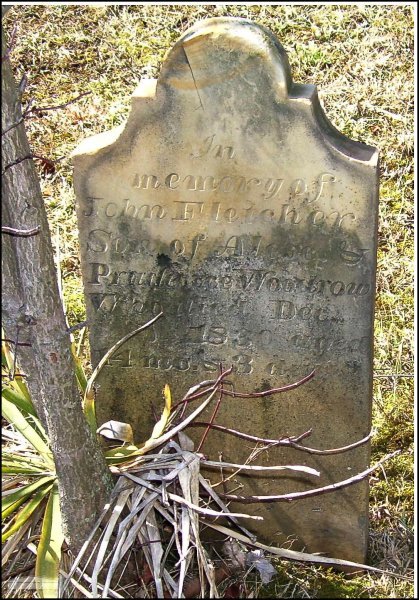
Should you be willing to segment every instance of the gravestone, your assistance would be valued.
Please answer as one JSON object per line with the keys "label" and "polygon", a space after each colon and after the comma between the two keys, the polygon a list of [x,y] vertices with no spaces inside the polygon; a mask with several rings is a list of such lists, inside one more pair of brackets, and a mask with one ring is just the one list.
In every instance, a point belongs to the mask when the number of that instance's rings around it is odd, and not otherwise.
{"label": "gravestone", "polygon": [[[97,363],[113,344],[163,310],[164,316],[148,330],[133,337],[108,362],[97,380],[96,405],[99,424],[111,419],[132,423],[136,444],[149,438],[155,419],[152,408],[161,414],[163,385],[168,383],[176,401],[194,384],[218,377],[220,365],[235,369],[229,379],[240,392],[262,391],[295,382],[316,369],[313,380],[287,393],[253,399],[225,398],[216,423],[270,440],[314,430],[304,444],[322,450],[347,446],[368,435],[371,426],[372,352],[375,283],[378,174],[376,149],[347,139],[328,122],[319,103],[314,85],[293,84],[286,52],[270,32],[248,20],[217,18],[201,22],[186,32],[167,55],[158,80],[143,80],[134,94],[127,125],[83,141],[73,155],[82,264],[93,364]],[[231,505],[264,516],[264,522],[247,522],[266,542],[278,544],[295,538],[293,547],[358,561],[365,560],[368,526],[368,482],[364,481],[340,491],[288,503]],[[269,495],[312,489],[347,479],[369,465],[369,443],[342,454],[318,455],[275,446],[259,455],[256,464],[303,464],[320,470],[320,479],[307,475],[234,476],[225,486],[228,492],[241,485],[238,494]],[[212,430],[202,451],[212,459],[239,463],[246,460],[256,444]],[[187,432],[199,441],[204,430],[196,428]],[[200,420],[209,420],[212,405]],[[220,481],[220,474],[212,473],[213,481]]]}

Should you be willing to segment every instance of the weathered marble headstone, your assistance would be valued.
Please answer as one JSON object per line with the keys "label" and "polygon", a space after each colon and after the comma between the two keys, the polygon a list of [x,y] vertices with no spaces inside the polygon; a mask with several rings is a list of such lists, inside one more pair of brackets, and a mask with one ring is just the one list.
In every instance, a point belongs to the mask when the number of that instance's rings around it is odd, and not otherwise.
{"label": "weathered marble headstone", "polygon": [[[115,342],[162,310],[165,316],[146,332],[131,339],[101,372],[96,399],[99,424],[111,418],[133,424],[137,444],[148,437],[154,423],[150,406],[161,412],[163,384],[169,383],[175,399],[180,399],[191,385],[217,377],[220,363],[234,366],[233,380],[238,391],[260,391],[294,382],[316,369],[312,381],[284,395],[254,399],[225,399],[216,423],[268,439],[314,431],[306,444],[317,449],[341,448],[366,436],[370,430],[378,184],[377,149],[347,139],[328,122],[318,102],[314,85],[293,84],[286,52],[270,32],[253,23],[239,19],[219,18],[205,21],[188,30],[168,54],[158,81],[143,81],[133,96],[131,113],[125,126],[83,141],[74,154],[75,175],[83,273],[94,365]],[[266,517],[258,532],[269,542],[280,544],[289,537],[298,539],[293,547],[354,560],[365,559],[368,524],[368,483],[364,481],[338,492],[289,503],[254,505],[245,508]],[[369,465],[368,443],[347,453],[323,456],[277,447],[259,455],[257,464],[305,464],[321,470],[321,477],[287,475],[235,478],[226,485],[230,491],[242,482],[241,494],[269,495],[311,489],[351,477]],[[255,444],[212,431],[202,451],[211,456],[234,462],[245,461]],[[204,430],[193,430],[196,440]]]}

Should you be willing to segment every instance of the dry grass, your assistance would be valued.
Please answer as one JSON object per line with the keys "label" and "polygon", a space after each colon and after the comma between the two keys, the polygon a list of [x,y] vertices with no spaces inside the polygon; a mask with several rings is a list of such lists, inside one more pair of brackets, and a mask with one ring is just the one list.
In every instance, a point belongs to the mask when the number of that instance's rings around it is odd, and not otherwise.
{"label": "dry grass", "polygon": [[52,170],[39,169],[53,236],[60,246],[60,263],[70,324],[84,320],[84,307],[81,290],[76,223],[69,154],[82,138],[120,124],[127,116],[131,94],[141,77],[156,77],[166,52],[188,26],[205,17],[227,15],[249,18],[267,27],[276,34],[288,53],[295,81],[316,83],[327,114],[336,127],[351,138],[379,147],[381,155],[381,178],[375,342],[374,424],[378,432],[373,441],[374,458],[398,448],[403,450],[399,457],[371,479],[371,502],[370,564],[410,576],[410,581],[369,575],[350,580],[314,567],[301,567],[280,563],[278,580],[266,589],[253,581],[247,591],[260,595],[269,594],[281,597],[412,597],[413,509],[413,186],[413,100],[414,96],[413,69],[413,5],[367,4],[350,5],[224,5],[48,6],[15,6],[3,20],[8,33],[17,24],[16,44],[11,55],[17,81],[26,73],[28,82],[22,98],[24,106],[31,98],[37,107],[64,103],[86,90],[92,93],[63,110],[45,112],[43,117],[29,120],[27,126],[34,153],[53,159],[64,157]]}

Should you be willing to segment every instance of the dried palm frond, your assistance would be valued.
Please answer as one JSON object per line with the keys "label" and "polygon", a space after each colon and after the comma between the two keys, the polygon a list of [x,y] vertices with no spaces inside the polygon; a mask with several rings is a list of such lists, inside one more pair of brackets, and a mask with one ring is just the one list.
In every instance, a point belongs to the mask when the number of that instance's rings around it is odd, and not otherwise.
{"label": "dried palm frond", "polygon": [[[117,580],[121,575],[121,565],[131,569],[131,577],[138,580],[137,590],[132,590],[136,595],[145,593],[159,597],[185,597],[185,581],[198,573],[201,584],[201,596],[218,597],[214,560],[209,556],[201,537],[203,519],[229,518],[235,527],[240,519],[256,519],[261,518],[241,513],[230,513],[222,501],[218,499],[219,511],[209,507],[216,497],[214,492],[203,503],[201,489],[210,489],[200,473],[200,458],[198,454],[184,448],[189,445],[184,435],[179,443],[171,440],[156,454],[147,457],[143,464],[137,464],[119,476],[111,502],[105,509],[95,531],[76,559],[68,577],[77,578],[77,573],[89,573],[88,579],[94,597],[106,597],[121,593],[128,597],[122,583]],[[137,572],[133,573],[133,554],[137,554]],[[142,564],[142,570],[138,565],[138,553]],[[146,588],[149,582],[153,583],[152,589]],[[100,530],[100,523],[107,524]],[[242,526],[242,531],[251,536]]]}
{"label": "dried palm frond", "polygon": [[[219,583],[239,570],[244,573],[247,568],[256,568],[265,584],[276,572],[266,557],[270,555],[288,560],[333,566],[348,566],[354,569],[382,572],[378,569],[347,561],[265,545],[258,542],[253,534],[246,529],[242,521],[262,518],[247,514],[232,513],[199,471],[205,462],[200,454],[191,451],[191,441],[181,431],[177,440],[168,441],[157,454],[142,457],[143,461],[120,473],[111,501],[102,514],[92,534],[75,560],[65,580],[61,595],[71,597],[70,581],[83,582],[77,588],[87,587],[90,591],[88,597],[172,597],[220,597]],[[208,528],[223,534],[225,554],[229,560],[217,559],[212,546],[202,534]],[[233,543],[238,550],[233,553],[227,550]],[[227,525],[217,522],[222,517]]]}

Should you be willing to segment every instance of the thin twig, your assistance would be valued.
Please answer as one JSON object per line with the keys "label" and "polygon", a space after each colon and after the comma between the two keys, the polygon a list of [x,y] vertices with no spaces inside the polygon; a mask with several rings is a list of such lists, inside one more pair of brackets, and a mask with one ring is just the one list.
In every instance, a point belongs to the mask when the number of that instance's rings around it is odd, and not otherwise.
{"label": "thin twig", "polygon": [[[311,373],[300,380],[291,384],[277,388],[273,388],[262,392],[245,393],[239,392],[231,392],[223,388],[223,393],[234,397],[249,398],[265,397],[266,396],[291,390],[296,388],[313,378],[315,374],[315,369]],[[205,390],[189,396],[187,395],[172,408],[175,409],[180,405],[201,397],[207,393]],[[226,374],[230,374],[234,367],[230,367],[223,375],[222,377],[217,379],[210,388],[212,390],[219,384]]]}
{"label": "thin twig", "polygon": [[2,137],[4,136],[10,131],[14,129],[20,125],[24,122],[25,118],[31,110],[31,106],[34,100],[33,99],[33,98],[29,100],[26,108],[22,113],[20,117],[17,121],[13,123],[1,132]]}
{"label": "thin twig", "polygon": [[202,397],[208,393],[212,392],[216,390],[220,383],[227,375],[231,374],[233,367],[230,367],[218,377],[208,389],[204,389],[201,391],[191,395],[189,395],[191,391],[201,387],[201,385],[195,386],[189,390],[182,400],[177,403],[173,408],[174,412],[179,406],[183,404],[183,406],[179,416],[175,419],[178,421],[182,419],[183,417],[189,402]]}
{"label": "thin twig", "polygon": [[65,103],[60,105],[43,107],[37,107],[33,108],[32,106],[34,99],[30,99],[25,109],[22,113],[22,115],[17,121],[13,123],[1,132],[2,137],[10,131],[17,127],[25,121],[23,120],[30,118],[34,118],[38,116],[42,116],[42,113],[46,111],[57,110],[65,108],[71,104],[77,101],[81,98],[92,93],[91,91],[87,91],[80,94],[80,95]]}
{"label": "thin twig", "polygon": [[[200,452],[209,432],[217,414],[220,406],[223,395],[223,391],[222,387],[219,391],[219,393],[216,404],[207,427],[203,435],[196,451],[198,453]],[[222,369],[222,365],[220,363],[220,377],[223,373]]]}
{"label": "thin twig", "polygon": [[261,392],[246,393],[223,390],[223,393],[231,397],[250,398],[266,397],[267,396],[291,390],[296,388],[313,378],[315,374],[315,369],[311,373],[295,383],[284,386],[278,388],[274,388]]}
{"label": "thin twig", "polygon": [[87,326],[88,322],[86,319],[85,321],[78,323],[68,328],[67,327],[67,332],[73,332],[77,330],[85,328]]}
{"label": "thin twig", "polygon": [[312,434],[312,428],[310,428],[310,429],[304,432],[297,436],[293,436],[291,439],[295,442],[298,442],[308,437]]}
{"label": "thin twig", "polygon": [[304,437],[307,437],[311,434],[312,430],[307,431],[299,436],[293,437],[288,437],[277,439],[272,439],[264,438],[256,436],[249,434],[220,425],[213,423],[197,421],[189,425],[192,427],[206,427],[211,425],[211,428],[220,431],[224,433],[230,434],[240,438],[248,440],[253,442],[276,445],[284,445],[288,446],[291,440],[294,442],[299,441]]}
{"label": "thin twig", "polygon": [[370,440],[372,436],[372,431],[367,436],[353,443],[342,447],[330,449],[322,450],[306,447],[302,445],[298,444],[291,440],[290,441],[290,446],[298,450],[307,452],[311,454],[322,455],[330,455],[342,453],[351,450],[360,446],[366,443]]}
{"label": "thin twig", "polygon": [[143,331],[156,322],[159,318],[163,316],[163,311],[158,314],[145,324],[134,330],[129,333],[112,346],[112,348],[106,352],[97,365],[94,370],[88,382],[85,392],[85,397],[89,395],[92,391],[93,385],[99,373],[103,367],[112,355],[126,342],[135,335]]}
{"label": "thin twig", "polygon": [[16,370],[17,350],[18,345],[19,341],[18,341],[20,329],[19,325],[17,325],[16,328],[16,335],[14,343],[13,364],[11,373],[9,373],[9,380],[12,381],[15,377]]}
{"label": "thin twig", "polygon": [[200,461],[202,465],[219,469],[220,468],[235,469],[238,471],[248,471],[265,472],[287,470],[293,470],[313,475],[320,476],[320,472],[304,465],[280,465],[266,466],[232,463],[221,461],[221,462],[202,459]]}
{"label": "thin twig", "polygon": [[17,121],[13,123],[1,132],[1,136],[5,136],[8,132],[14,129],[24,122],[24,118],[22,115]]}
{"label": "thin twig", "polygon": [[36,235],[40,232],[40,227],[38,226],[35,227],[30,229],[24,230],[14,228],[5,226],[2,226],[1,231],[3,233],[14,236],[19,237],[28,237]]}
{"label": "thin twig", "polygon": [[25,118],[31,114],[35,114],[41,113],[47,111],[59,110],[67,107],[71,104],[77,101],[83,97],[92,93],[91,91],[87,91],[80,94],[76,97],[63,104],[51,106],[41,107],[37,107],[28,109],[23,113]]}
{"label": "thin twig", "polygon": [[2,55],[2,62],[8,59],[14,47],[16,38],[17,28],[17,24],[15,23],[12,30],[9,43],[4,55]]}
{"label": "thin twig", "polygon": [[6,172],[6,171],[15,166],[27,160],[32,159],[37,159],[42,161],[48,165],[48,166],[52,166],[56,163],[61,161],[67,157],[63,156],[57,159],[51,160],[53,159],[48,159],[40,155],[34,154],[30,154],[23,157],[17,159],[6,165],[2,172],[3,176]]}
{"label": "thin twig", "polygon": [[295,561],[305,563],[307,562],[320,564],[324,566],[343,566],[354,567],[361,570],[374,572],[382,574],[386,574],[404,579],[410,579],[407,577],[390,571],[386,571],[375,567],[359,563],[309,553],[290,550],[284,548],[266,545],[251,539],[227,527],[208,521],[201,519],[207,525],[213,529],[218,531],[229,537],[234,538],[246,544],[248,544],[263,550],[268,553],[276,555],[281,557],[281,559]]}
{"label": "thin twig", "polygon": [[[214,390],[225,377],[226,376],[232,373],[233,367],[231,367],[225,371],[215,380],[208,383],[208,389],[203,389],[202,391],[189,395],[189,391],[183,398],[183,399],[173,406],[173,411],[181,405],[202,397],[209,392]],[[200,388],[201,386],[196,386],[190,389],[196,389],[196,387]]]}
{"label": "thin twig", "polygon": [[13,344],[16,346],[24,346],[31,347],[32,345],[31,343],[25,342],[17,342],[14,340],[13,340],[6,338],[2,338],[2,340],[0,341],[8,343]]}
{"label": "thin twig", "polygon": [[281,495],[259,496],[241,496],[229,494],[223,495],[219,494],[225,499],[248,504],[253,503],[276,502],[289,502],[298,499],[315,496],[335,491],[359,482],[364,479],[383,464],[383,463],[399,454],[402,451],[398,450],[386,456],[373,466],[358,474],[350,478],[330,485],[301,492],[297,492]]}
{"label": "thin twig", "polygon": [[17,165],[26,160],[32,159],[33,158],[33,154],[30,154],[15,160],[11,163],[7,164],[3,171],[2,172],[2,177],[6,172],[6,171],[12,167]]}
{"label": "thin twig", "polygon": [[346,446],[330,449],[322,450],[311,448],[298,444],[297,442],[311,434],[311,429],[297,437],[288,437],[280,439],[269,439],[251,435],[213,423],[207,422],[195,422],[190,424],[191,427],[205,427],[217,430],[240,438],[259,443],[270,444],[273,446],[286,446],[290,447],[313,454],[324,455],[339,454],[357,447],[365,443],[372,438],[372,431],[364,438]]}
{"label": "thin twig", "polygon": [[[213,488],[217,487],[222,484],[224,490],[224,494],[232,494],[235,490],[243,488],[243,484],[240,484],[228,492],[226,490],[226,483],[231,480],[235,478],[242,470],[242,465],[238,465],[235,471],[228,476],[224,477],[223,467],[224,466],[220,465],[221,480],[219,482],[211,484]],[[246,466],[256,459],[257,456],[263,451],[271,447],[272,446],[268,446],[268,448],[254,448],[251,453],[246,460],[244,466]],[[222,454],[220,454],[220,461],[222,464]]]}

